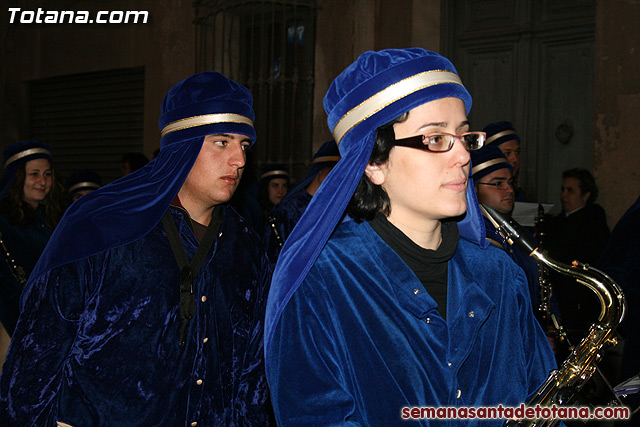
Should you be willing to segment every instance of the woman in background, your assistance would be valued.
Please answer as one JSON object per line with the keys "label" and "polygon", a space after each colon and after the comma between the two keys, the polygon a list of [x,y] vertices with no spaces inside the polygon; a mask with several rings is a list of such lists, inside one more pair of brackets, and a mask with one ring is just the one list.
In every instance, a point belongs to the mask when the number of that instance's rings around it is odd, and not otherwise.
{"label": "woman in background", "polygon": [[4,151],[4,170],[0,190],[0,256],[4,259],[0,260],[0,321],[10,337],[16,325],[19,313],[19,299],[25,283],[62,215],[62,210],[59,203],[62,187],[54,181],[53,160],[50,148],[47,144],[32,140],[18,142],[11,145]]}
{"label": "woman in background", "polygon": [[290,178],[288,170],[283,164],[267,164],[262,167],[260,177],[260,189],[259,200],[265,219],[267,219],[271,211],[287,194]]}

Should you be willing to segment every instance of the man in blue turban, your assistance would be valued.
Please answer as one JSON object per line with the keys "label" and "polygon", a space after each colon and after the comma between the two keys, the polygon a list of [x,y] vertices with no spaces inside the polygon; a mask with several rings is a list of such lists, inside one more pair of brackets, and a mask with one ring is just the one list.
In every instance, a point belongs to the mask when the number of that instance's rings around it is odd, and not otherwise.
{"label": "man in blue turban", "polygon": [[0,425],[125,425],[129,426],[222,425],[268,425],[268,390],[264,375],[262,342],[264,307],[271,269],[257,236],[226,202],[231,198],[243,173],[245,150],[256,141],[251,93],[244,87],[213,71],[191,76],[174,86],[164,98],[160,120],[161,138],[159,156],[143,168],[86,195],[72,205],[53,234],[22,295],[21,314],[0,382]]}
{"label": "man in blue turban", "polygon": [[524,194],[518,185],[519,169],[520,171],[521,140],[512,123],[507,121],[502,121],[489,124],[483,129],[487,136],[486,145],[490,146],[498,147],[505,156],[512,167],[513,171],[514,186],[515,196],[515,200],[521,202],[525,201]]}
{"label": "man in blue turban", "polygon": [[[472,102],[453,65],[443,56],[417,48],[364,53],[334,80],[324,100],[329,125],[342,157],[322,184],[284,246],[277,263],[268,302],[265,324],[266,369],[278,426],[395,426],[412,417],[412,407],[519,405],[542,384],[555,364],[550,347],[532,312],[525,275],[504,252],[487,244],[482,219],[469,177],[470,161],[469,151],[483,146],[485,134],[471,131],[466,117]],[[459,425],[473,425],[479,420],[465,420]],[[415,425],[429,425],[430,420],[420,419]]]}

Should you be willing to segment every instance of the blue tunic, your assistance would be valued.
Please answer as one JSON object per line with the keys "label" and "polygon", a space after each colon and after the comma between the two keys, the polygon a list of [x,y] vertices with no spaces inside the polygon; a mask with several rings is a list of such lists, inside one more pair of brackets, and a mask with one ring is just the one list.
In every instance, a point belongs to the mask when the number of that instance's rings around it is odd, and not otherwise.
{"label": "blue tunic", "polygon": [[[265,301],[271,270],[257,236],[232,208],[225,207],[220,233],[194,282],[195,314],[189,323],[186,346],[179,348],[179,270],[163,227],[159,224],[141,239],[78,261],[57,267],[36,279],[29,290],[0,381],[0,425],[55,425],[57,420],[75,426],[186,426],[191,425],[260,426],[269,425],[267,414],[268,392],[265,378],[262,333]],[[193,257],[198,244],[188,223],[185,210],[171,208],[189,259]]]}
{"label": "blue tunic", "polygon": [[[405,425],[400,413],[403,407],[424,406],[442,406],[519,405],[541,385],[556,364],[547,339],[533,315],[525,276],[503,251],[493,247],[483,249],[461,238],[448,268],[447,322],[439,314],[434,301],[410,269],[373,230],[367,222],[360,223],[347,219],[335,231],[301,285],[294,293],[279,319],[268,358],[268,378],[278,425],[285,426],[386,426]],[[474,425],[474,420],[453,420],[452,425]],[[429,420],[413,421],[417,425],[429,425]],[[493,425],[501,425],[504,420],[494,420]]]}
{"label": "blue tunic", "polygon": [[[34,212],[34,220],[22,226],[18,226],[11,223],[6,215],[0,215],[0,232],[6,245],[17,265],[23,268],[27,278],[36,264],[52,233],[51,229],[46,225],[41,208]],[[19,302],[23,287],[16,279],[5,259],[4,254],[0,254],[0,292],[0,320],[9,335],[12,335],[19,315]]]}

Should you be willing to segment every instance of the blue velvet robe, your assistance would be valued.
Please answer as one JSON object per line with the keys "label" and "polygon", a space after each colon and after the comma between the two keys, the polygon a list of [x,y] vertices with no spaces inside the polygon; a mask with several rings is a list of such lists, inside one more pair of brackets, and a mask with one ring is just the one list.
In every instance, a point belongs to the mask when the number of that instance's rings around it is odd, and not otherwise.
{"label": "blue velvet robe", "polygon": [[[434,301],[410,269],[373,230],[367,222],[360,223],[347,219],[335,231],[302,284],[293,294],[278,322],[267,361],[267,373],[275,412],[279,426],[394,426],[407,424],[401,417],[401,408],[407,406],[440,406],[519,405],[541,385],[555,365],[554,357],[546,337],[534,317],[524,274],[503,251],[491,246],[485,250],[461,238],[448,269],[448,303],[447,322],[439,315]],[[451,420],[450,425],[475,425],[475,420]],[[410,425],[431,425],[428,420],[415,420]],[[503,420],[494,420],[491,425],[502,425]]]}
{"label": "blue velvet robe", "polygon": [[[35,211],[34,221],[22,226],[13,225],[5,215],[0,215],[0,229],[5,243],[17,265],[22,267],[28,277],[36,264],[52,233],[51,229],[46,225],[41,208]],[[6,261],[2,252],[0,258],[0,320],[9,335],[12,335],[19,315],[19,303],[23,285],[19,284]]]}
{"label": "blue velvet robe", "polygon": [[[0,425],[55,425],[57,420],[75,426],[188,426],[195,422],[200,426],[268,426],[268,391],[264,373],[263,336],[264,307],[271,273],[270,265],[257,236],[231,207],[225,207],[220,233],[194,282],[195,314],[189,323],[186,346],[179,348],[179,270],[163,227],[160,223],[141,239],[82,260],[57,267],[37,279],[30,288],[0,380]],[[192,258],[198,246],[182,209],[171,208],[188,256]]]}

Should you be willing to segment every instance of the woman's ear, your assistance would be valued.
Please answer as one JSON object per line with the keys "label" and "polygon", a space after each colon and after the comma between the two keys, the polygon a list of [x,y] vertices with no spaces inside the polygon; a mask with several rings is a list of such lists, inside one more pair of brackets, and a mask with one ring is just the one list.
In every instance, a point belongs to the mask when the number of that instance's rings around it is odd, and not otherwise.
{"label": "woman's ear", "polygon": [[385,180],[384,165],[373,163],[369,163],[365,169],[365,174],[374,185],[382,185]]}

